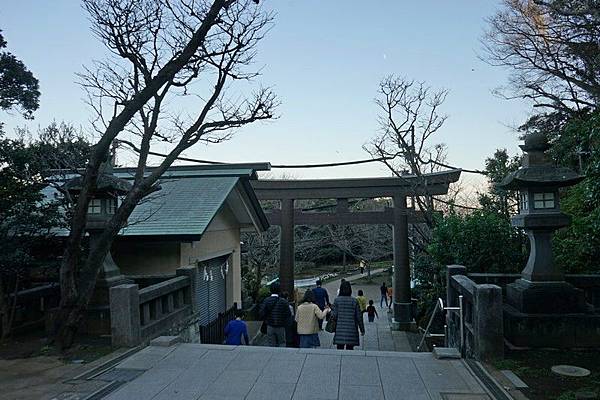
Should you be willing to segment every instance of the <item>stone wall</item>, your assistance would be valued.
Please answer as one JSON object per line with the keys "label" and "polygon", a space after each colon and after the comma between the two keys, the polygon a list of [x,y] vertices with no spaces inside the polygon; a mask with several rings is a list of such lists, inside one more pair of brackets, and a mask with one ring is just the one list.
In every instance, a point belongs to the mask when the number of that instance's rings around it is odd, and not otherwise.
{"label": "stone wall", "polygon": [[[600,344],[600,275],[579,275],[571,274],[565,276],[565,281],[582,290],[585,295],[585,299],[588,304],[586,312],[574,313],[524,313],[505,303],[502,310],[504,335],[506,342],[514,346],[524,348],[598,348]],[[507,285],[522,277],[520,274],[471,273],[467,275],[468,279],[477,284],[493,284],[501,288],[505,295]],[[452,265],[448,270],[459,271],[456,273],[466,274],[466,270],[457,269]]]}
{"label": "stone wall", "polygon": [[110,289],[111,340],[114,346],[134,346],[167,332],[177,325],[187,325],[186,321],[190,319],[194,313],[191,291],[193,287],[188,271],[178,270],[178,276],[150,286],[140,289],[137,284],[127,284],[115,286]]}
{"label": "stone wall", "polygon": [[447,307],[462,307],[462,330],[461,326],[461,312],[457,310],[448,311],[447,317],[448,345],[460,349],[463,355],[481,360],[487,360],[503,358],[504,354],[504,337],[502,291],[500,287],[492,284],[477,284],[466,276],[466,270],[464,266],[452,265],[447,267]]}

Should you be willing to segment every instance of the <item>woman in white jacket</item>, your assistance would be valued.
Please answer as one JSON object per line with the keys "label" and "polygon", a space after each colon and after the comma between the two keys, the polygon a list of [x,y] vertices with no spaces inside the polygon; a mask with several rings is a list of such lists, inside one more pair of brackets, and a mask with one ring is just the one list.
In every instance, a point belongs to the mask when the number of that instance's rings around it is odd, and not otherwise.
{"label": "woman in white jacket", "polygon": [[298,307],[296,313],[297,331],[300,339],[299,344],[300,348],[316,348],[320,346],[320,342],[318,334],[319,330],[318,320],[322,320],[330,310],[327,306],[322,312],[320,309],[315,303],[315,298],[313,292],[309,289],[305,293],[301,303]]}

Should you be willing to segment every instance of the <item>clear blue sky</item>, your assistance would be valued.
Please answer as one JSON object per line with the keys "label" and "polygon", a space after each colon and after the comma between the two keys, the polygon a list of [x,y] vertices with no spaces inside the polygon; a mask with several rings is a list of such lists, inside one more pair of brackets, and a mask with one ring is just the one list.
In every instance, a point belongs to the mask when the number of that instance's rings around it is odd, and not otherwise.
{"label": "clear blue sky", "polygon": [[[377,132],[376,107],[373,102],[380,79],[391,73],[427,82],[435,88],[446,88],[450,92],[442,111],[450,117],[434,141],[448,144],[448,162],[466,168],[481,168],[485,158],[502,146],[517,153],[517,136],[510,127],[523,122],[531,110],[526,103],[505,101],[494,96],[490,91],[506,82],[507,71],[486,65],[476,57],[481,51],[480,38],[486,26],[484,18],[493,14],[499,3],[491,0],[417,1],[383,0],[369,1],[347,0],[265,0],[264,5],[277,11],[275,25],[259,48],[258,65],[264,65],[261,84],[273,86],[282,102],[277,121],[245,128],[231,141],[213,146],[201,145],[187,152],[186,156],[234,162],[269,161],[275,164],[314,163],[369,158],[361,147]],[[75,73],[92,60],[103,57],[104,49],[90,31],[86,16],[77,0],[3,0],[0,9],[0,25],[11,51],[24,61],[40,81],[42,95],[40,108],[33,121],[28,122],[14,116],[0,115],[9,133],[18,125],[29,125],[33,131],[53,120],[71,122],[88,130],[90,113],[82,100],[83,93],[76,83]],[[316,177],[386,176],[388,172],[376,163],[363,166],[294,171],[296,177]]]}

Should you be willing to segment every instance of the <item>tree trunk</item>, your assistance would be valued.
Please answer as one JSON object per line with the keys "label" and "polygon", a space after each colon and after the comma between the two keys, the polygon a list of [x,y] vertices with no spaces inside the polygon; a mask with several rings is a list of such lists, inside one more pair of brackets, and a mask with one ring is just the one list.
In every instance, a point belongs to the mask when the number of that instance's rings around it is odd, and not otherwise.
{"label": "tree trunk", "polygon": [[9,337],[10,333],[11,333],[15,315],[16,314],[17,298],[19,287],[19,279],[17,274],[15,277],[15,284],[13,292],[12,303],[8,297],[8,289],[0,276],[0,311],[2,314],[2,330],[0,340],[2,342]]}
{"label": "tree trunk", "polygon": [[4,285],[4,281],[0,273],[0,313],[2,316],[1,322],[2,326],[2,330],[1,335],[0,342],[4,341],[7,337],[10,330],[9,325],[9,311],[8,300],[5,289]]}
{"label": "tree trunk", "polygon": [[[60,308],[55,317],[53,339],[61,350],[69,348],[73,343],[77,331],[83,320],[87,306],[93,295],[98,274],[117,234],[145,192],[144,187],[138,187],[130,191],[113,217],[106,225],[98,240],[94,241],[94,246],[89,248],[89,252],[82,267],[78,269],[78,279],[72,283],[76,284],[76,290],[70,291],[67,296],[61,296]],[[63,263],[71,260],[63,260]]]}

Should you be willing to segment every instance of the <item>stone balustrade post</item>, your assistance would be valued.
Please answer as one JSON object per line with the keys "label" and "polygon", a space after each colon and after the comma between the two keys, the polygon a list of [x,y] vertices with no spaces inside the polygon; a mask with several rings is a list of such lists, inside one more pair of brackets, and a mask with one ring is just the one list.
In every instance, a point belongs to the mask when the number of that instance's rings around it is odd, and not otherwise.
{"label": "stone balustrade post", "polygon": [[109,296],[110,300],[111,336],[112,346],[127,346],[132,347],[138,345],[141,341],[141,326],[140,315],[139,288],[137,284],[125,284],[115,286],[110,288]]}
{"label": "stone balustrade post", "polygon": [[446,307],[458,307],[458,295],[454,289],[451,284],[451,277],[455,275],[467,275],[467,269],[465,266],[457,265],[447,265],[446,284],[446,288],[447,292],[446,299]]}
{"label": "stone balustrade post", "polygon": [[489,284],[483,284],[481,285],[476,285],[474,296],[473,313],[474,337],[475,341],[475,357],[479,360],[501,359],[504,355],[503,307],[502,289],[498,286]]}

